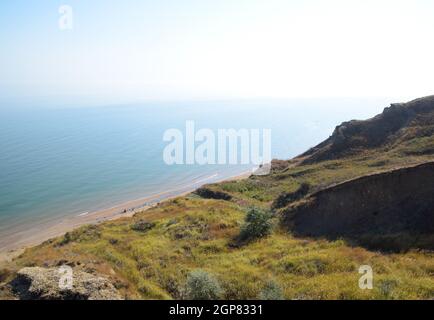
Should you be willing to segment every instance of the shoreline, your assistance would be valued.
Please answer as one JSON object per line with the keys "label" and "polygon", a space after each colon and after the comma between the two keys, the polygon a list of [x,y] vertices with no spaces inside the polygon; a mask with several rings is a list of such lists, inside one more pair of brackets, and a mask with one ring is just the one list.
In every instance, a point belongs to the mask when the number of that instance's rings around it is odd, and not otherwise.
{"label": "shoreline", "polygon": [[[48,240],[61,236],[66,233],[85,225],[92,224],[99,224],[106,221],[116,220],[122,218],[131,217],[138,212],[143,212],[157,205],[161,202],[167,201],[174,198],[184,196],[192,192],[201,186],[200,185],[193,187],[194,184],[187,184],[184,188],[180,188],[166,191],[145,197],[124,202],[112,207],[92,212],[84,212],[78,215],[66,218],[47,227],[23,238],[18,241],[12,240],[0,249],[0,262],[9,262],[16,257],[23,253],[26,249],[40,244]],[[247,178],[252,174],[251,170],[239,174],[209,183],[217,183],[227,181],[232,181],[241,180]]]}

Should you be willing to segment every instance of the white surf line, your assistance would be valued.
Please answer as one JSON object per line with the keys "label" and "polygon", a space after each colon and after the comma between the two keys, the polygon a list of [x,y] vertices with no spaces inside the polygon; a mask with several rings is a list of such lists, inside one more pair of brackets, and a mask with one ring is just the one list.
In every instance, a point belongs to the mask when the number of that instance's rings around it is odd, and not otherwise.
{"label": "white surf line", "polygon": [[85,216],[89,214],[89,212],[84,212],[80,214],[78,214],[78,218],[79,217]]}
{"label": "white surf line", "polygon": [[214,178],[219,176],[219,174],[217,173],[214,174],[208,177],[194,181],[193,184],[201,183],[202,182],[207,181]]}

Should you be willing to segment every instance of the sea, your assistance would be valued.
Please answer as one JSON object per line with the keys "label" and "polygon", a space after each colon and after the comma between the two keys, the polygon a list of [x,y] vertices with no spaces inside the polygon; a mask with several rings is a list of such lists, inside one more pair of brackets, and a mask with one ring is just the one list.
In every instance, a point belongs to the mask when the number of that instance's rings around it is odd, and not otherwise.
{"label": "sea", "polygon": [[145,198],[155,195],[154,201],[161,201],[164,197],[199,187],[204,184],[220,181],[240,174],[252,169],[254,164],[167,164],[164,160],[163,153],[169,142],[163,140],[164,133],[171,128],[186,132],[186,121],[194,121],[196,130],[209,129],[216,133],[219,129],[271,130],[271,153],[273,158],[289,159],[305,151],[330,136],[336,126],[344,121],[369,118],[379,113],[391,102],[384,98],[328,98],[324,99],[280,99],[189,101],[164,101],[109,105],[76,105],[57,103],[42,104],[2,102],[0,106],[0,249],[10,246],[11,237],[16,241],[66,218],[85,215],[133,200]]}

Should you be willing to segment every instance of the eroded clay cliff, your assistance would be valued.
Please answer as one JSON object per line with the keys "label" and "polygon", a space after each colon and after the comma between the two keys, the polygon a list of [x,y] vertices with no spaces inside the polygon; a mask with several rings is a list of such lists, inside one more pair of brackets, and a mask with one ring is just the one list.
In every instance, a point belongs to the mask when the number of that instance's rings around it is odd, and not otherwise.
{"label": "eroded clay cliff", "polygon": [[[338,237],[357,238],[365,236],[371,239],[395,235],[409,234],[411,241],[416,242],[423,236],[432,236],[434,232],[434,161],[413,167],[402,168],[382,173],[370,175],[342,183],[322,190],[296,203],[291,204],[281,212],[283,224],[297,234],[307,236],[340,238]],[[424,247],[433,248],[433,242],[424,242]]]}

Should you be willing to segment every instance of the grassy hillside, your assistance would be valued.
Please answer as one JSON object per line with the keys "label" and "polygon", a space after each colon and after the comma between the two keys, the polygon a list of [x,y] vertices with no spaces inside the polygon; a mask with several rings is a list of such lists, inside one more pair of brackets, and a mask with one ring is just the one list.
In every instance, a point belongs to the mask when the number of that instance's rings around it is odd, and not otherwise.
{"label": "grassy hillside", "polygon": [[[434,253],[416,251],[399,254],[384,254],[350,246],[341,240],[336,241],[297,239],[276,227],[271,235],[238,248],[230,245],[234,237],[238,234],[245,212],[242,206],[224,201],[208,200],[186,197],[167,202],[158,207],[137,215],[134,219],[126,219],[82,228],[65,237],[59,238],[29,250],[15,261],[11,269],[27,266],[54,266],[67,263],[85,271],[106,275],[127,298],[161,299],[182,298],[184,285],[189,273],[196,269],[203,269],[216,277],[224,290],[223,299],[256,299],[270,281],[280,285],[285,299],[381,299],[385,298],[424,299],[434,297]],[[374,268],[374,290],[359,290],[358,285],[358,267],[367,264]],[[140,219],[155,223],[154,227],[147,231],[133,231],[132,226]]]}
{"label": "grassy hillside", "polygon": [[[319,161],[336,159],[360,153],[366,150],[371,150],[383,148],[385,150],[393,148],[402,143],[406,143],[416,138],[431,137],[434,132],[434,96],[417,99],[406,103],[393,104],[389,107],[384,109],[383,113],[365,121],[355,120],[345,122],[336,127],[332,135],[327,140],[312,148],[299,157],[303,163],[314,163]],[[426,152],[432,154],[434,150],[432,149],[417,152]]]}
{"label": "grassy hillside", "polygon": [[[307,164],[300,164],[300,159],[274,162],[272,173],[267,176],[253,176],[248,179],[205,186],[206,193],[192,194],[162,203],[156,207],[137,214],[133,217],[82,228],[28,250],[14,261],[3,267],[0,272],[0,282],[6,283],[14,277],[14,272],[25,266],[37,266],[50,267],[67,263],[77,269],[106,276],[126,298],[141,299],[174,299],[187,297],[186,283],[192,271],[204,270],[216,280],[221,288],[220,299],[255,299],[266,296],[272,290],[276,296],[286,299],[434,299],[434,252],[414,249],[397,253],[389,253],[366,249],[340,239],[336,240],[301,238],[295,237],[279,224],[278,210],[295,199],[325,187],[350,179],[373,173],[434,160],[434,136],[427,134],[413,134],[422,131],[424,123],[417,123],[417,130],[410,126],[400,129],[407,138],[396,140],[331,160],[317,161]],[[271,231],[244,242],[237,241],[240,232],[245,229],[246,214],[253,206],[273,213],[269,222],[272,226]],[[358,282],[360,275],[357,271],[361,265],[371,265],[374,271],[374,290],[359,290]],[[12,297],[8,286],[4,285],[0,294],[2,298]],[[216,193],[227,200],[202,198],[212,197]],[[425,127],[432,126],[430,121]]]}

